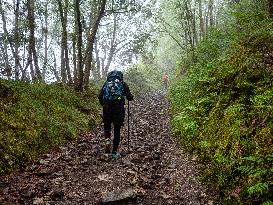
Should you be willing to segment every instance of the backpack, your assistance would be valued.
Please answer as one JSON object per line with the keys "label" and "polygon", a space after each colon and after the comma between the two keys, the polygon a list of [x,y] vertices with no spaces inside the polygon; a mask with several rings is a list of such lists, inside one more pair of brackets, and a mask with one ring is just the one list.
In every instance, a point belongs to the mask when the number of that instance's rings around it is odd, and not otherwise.
{"label": "backpack", "polygon": [[123,79],[123,75],[121,71],[116,71],[116,70],[110,72],[107,77],[107,81],[104,83],[103,88],[103,100],[104,102],[108,102],[122,100],[124,99],[124,90]]}

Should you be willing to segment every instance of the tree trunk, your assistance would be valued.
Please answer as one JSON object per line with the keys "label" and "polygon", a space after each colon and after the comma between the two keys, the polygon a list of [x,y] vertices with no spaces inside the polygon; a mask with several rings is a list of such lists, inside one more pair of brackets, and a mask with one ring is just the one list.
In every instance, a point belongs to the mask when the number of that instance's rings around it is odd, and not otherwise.
{"label": "tree trunk", "polygon": [[[26,62],[25,58],[23,58],[22,67],[24,66],[25,67],[21,69],[22,71],[22,75],[21,79],[22,81],[26,81],[27,79],[27,75],[26,71],[29,64],[28,60],[28,58]],[[26,49],[26,45],[24,42],[23,47],[23,56],[26,56],[27,48]]]}
{"label": "tree trunk", "polygon": [[193,28],[192,21],[193,19],[191,11],[189,8],[190,7],[186,1],[185,4],[185,12],[186,22],[185,20],[186,26],[185,26],[187,34],[188,37],[187,38],[192,52],[194,48]]}
{"label": "tree trunk", "polygon": [[113,32],[111,41],[110,45],[110,49],[109,52],[106,66],[104,70],[108,73],[111,63],[113,59],[116,48],[116,47],[115,43],[116,44],[115,40],[116,42],[116,37],[117,25],[116,14],[114,14],[114,21]]}
{"label": "tree trunk", "polygon": [[272,19],[273,17],[273,0],[268,0],[268,4],[269,14]]}
{"label": "tree trunk", "polygon": [[14,57],[15,63],[15,79],[18,80],[19,80],[19,78],[20,72],[19,74],[20,63],[19,56],[18,56],[20,44],[19,43],[19,10],[20,0],[17,0],[15,4],[15,0],[14,2],[15,8],[15,23],[14,27],[15,43],[14,41],[15,47],[15,53]]}
{"label": "tree trunk", "polygon": [[68,0],[65,0],[64,16],[65,30],[64,29],[65,33],[64,38],[65,43],[64,47],[65,53],[65,63],[68,80],[68,82],[71,86],[73,82],[71,74],[69,59],[68,41],[67,27],[67,21],[68,5]]}
{"label": "tree trunk", "polygon": [[[85,61],[88,56],[91,58],[90,62],[92,62],[92,55],[95,39],[96,35],[101,19],[102,18],[105,11],[106,4],[106,0],[101,0],[100,5],[99,11],[97,16],[96,17],[95,21],[91,29],[90,34],[87,39],[88,41],[84,58],[84,61],[82,62],[86,62]],[[84,80],[84,88],[86,89],[88,87],[90,74],[91,69],[91,65],[89,64],[87,64],[85,68],[84,77],[83,82]]]}
{"label": "tree trunk", "polygon": [[48,0],[46,1],[45,16],[45,23],[44,21],[45,25],[43,26],[44,28],[44,59],[42,71],[42,78],[44,82],[45,80],[47,67],[48,55],[48,25],[47,27],[48,23]]}
{"label": "tree trunk", "polygon": [[[8,31],[7,29],[6,18],[2,5],[3,5],[2,0],[0,0],[0,11],[2,19],[3,25],[2,24],[4,32],[1,37],[2,37],[3,46],[2,44],[1,46],[1,50],[3,54],[5,68],[4,71],[5,75],[8,77],[9,80],[12,76],[12,67],[10,65],[8,57],[8,47],[6,43],[7,42],[9,42],[10,46],[12,46]],[[13,47],[10,48],[13,49]]]}
{"label": "tree trunk", "polygon": [[74,33],[72,40],[72,47],[73,63],[74,71],[73,75],[74,77],[73,81],[74,79],[74,85],[76,89],[76,83],[79,81],[77,80],[78,78],[77,61],[76,48],[76,34]]}
{"label": "tree trunk", "polygon": [[209,25],[210,27],[214,26],[213,10],[214,6],[214,0],[209,0],[208,5],[209,19]]}
{"label": "tree trunk", "polygon": [[96,67],[93,72],[93,75],[95,79],[101,79],[101,65],[99,56],[99,52],[97,44],[97,41],[95,41],[94,47],[96,62]]}
{"label": "tree trunk", "polygon": [[61,21],[62,29],[61,46],[61,75],[62,83],[66,83],[67,81],[67,76],[66,72],[65,55],[64,56],[65,51],[65,47],[66,41],[65,43],[66,28],[63,9],[62,0],[58,0],[58,7]]}
{"label": "tree trunk", "polygon": [[[15,67],[18,66],[21,70],[23,76],[23,70],[24,70],[21,64],[20,63],[18,52],[19,45],[18,40],[19,42],[18,24],[19,12],[19,4],[20,0],[17,1],[16,9],[15,13],[16,17],[15,22],[15,39],[16,37],[15,44],[15,50],[13,47],[12,40],[9,35],[8,32],[6,24],[6,19],[2,6],[2,0],[0,0],[0,11],[3,23],[3,28],[5,36],[6,36],[9,43],[10,49],[12,53],[13,57],[15,61]],[[15,79],[18,79],[19,77],[18,68],[15,68]]]}
{"label": "tree trunk", "polygon": [[203,15],[202,6],[202,0],[200,0],[198,1],[199,7],[199,15],[200,31],[200,35],[199,37],[201,41],[204,37],[205,35],[205,28]]}
{"label": "tree trunk", "polygon": [[11,70],[11,66],[9,64],[8,54],[7,49],[8,51],[7,46],[5,43],[3,44],[1,43],[5,41],[3,40],[5,39],[2,39],[6,37],[4,36],[3,35],[0,43],[0,47],[2,54],[4,62],[4,69],[2,73],[3,75],[7,76],[10,81],[12,73]]}
{"label": "tree trunk", "polygon": [[54,65],[53,70],[54,75],[58,83],[59,82],[61,81],[61,80],[58,73],[57,69],[57,65],[55,53],[53,52]]}
{"label": "tree trunk", "polygon": [[209,25],[209,10],[208,7],[205,13],[205,35],[209,34],[208,33]]}
{"label": "tree trunk", "polygon": [[[185,48],[185,47],[181,41],[181,39],[180,39],[173,35],[173,34],[170,30],[170,29],[172,26],[166,22],[163,18],[159,18],[161,19],[159,20],[163,22],[163,32],[167,33],[177,44],[183,51]],[[183,24],[181,20],[181,23],[182,27],[184,26],[184,22],[183,20]],[[188,37],[184,36],[186,35],[182,36],[180,34],[180,37],[184,37],[184,39]],[[182,18],[185,16],[181,15],[181,19],[185,20]],[[185,27],[183,30],[185,31]]]}
{"label": "tree trunk", "polygon": [[76,90],[81,92],[83,91],[84,81],[84,76],[82,60],[82,29],[80,8],[80,0],[74,0],[75,18],[75,25],[76,41],[77,59],[77,67],[76,65],[77,73],[77,81],[75,84],[75,88]]}
{"label": "tree trunk", "polygon": [[[42,81],[42,77],[38,64],[38,59],[35,44],[35,24],[34,7],[35,1],[33,0],[29,0],[27,1],[28,15],[28,23],[30,35],[29,36],[29,55],[32,55],[31,59],[31,63],[33,60],[34,64],[35,74],[34,80]],[[31,64],[32,66],[32,63]]]}
{"label": "tree trunk", "polygon": [[102,78],[105,78],[107,75],[107,71],[103,68],[105,68],[105,61],[107,57],[107,52],[105,48],[104,52],[104,56],[102,61],[101,62],[102,74]]}
{"label": "tree trunk", "polygon": [[[37,77],[33,67],[33,63],[32,54],[30,50],[29,52],[28,60],[29,64],[31,77],[32,81],[38,80],[37,79]],[[31,50],[31,48],[28,49]]]}
{"label": "tree trunk", "polygon": [[194,8],[192,19],[192,25],[193,33],[193,37],[195,44],[195,46],[197,46],[199,41],[198,42],[199,39],[198,38],[196,26],[196,21],[195,12],[196,12]]}
{"label": "tree trunk", "polygon": [[[88,36],[89,38],[91,31],[92,33],[92,28],[96,20],[96,18],[95,20],[98,4],[100,2],[96,1],[91,4],[91,11],[89,15],[89,22],[88,29],[86,29],[86,36],[85,36],[88,40]],[[91,54],[86,56],[85,55],[83,62],[85,68],[91,67],[91,64],[94,62],[90,62],[93,60],[91,55],[93,54]],[[88,42],[87,40],[87,47],[88,47],[89,40]],[[96,74],[95,73],[95,78],[97,78]],[[86,49],[87,52],[87,48]]]}
{"label": "tree trunk", "polygon": [[61,69],[62,81],[63,83],[67,83],[72,84],[73,81],[72,80],[70,68],[69,61],[68,43],[67,24],[68,3],[68,0],[65,0],[65,4],[63,9],[62,0],[58,0],[58,5],[61,21],[62,29],[61,48]]}

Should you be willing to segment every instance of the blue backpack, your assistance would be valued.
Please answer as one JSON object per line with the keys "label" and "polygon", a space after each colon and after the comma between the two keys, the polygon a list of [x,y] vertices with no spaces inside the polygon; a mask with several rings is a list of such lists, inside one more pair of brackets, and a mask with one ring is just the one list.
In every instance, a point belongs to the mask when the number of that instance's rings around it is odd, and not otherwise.
{"label": "blue backpack", "polygon": [[124,90],[123,79],[123,75],[121,71],[118,71],[114,70],[109,73],[107,77],[107,81],[104,83],[103,88],[103,101],[106,102],[116,101],[124,99]]}

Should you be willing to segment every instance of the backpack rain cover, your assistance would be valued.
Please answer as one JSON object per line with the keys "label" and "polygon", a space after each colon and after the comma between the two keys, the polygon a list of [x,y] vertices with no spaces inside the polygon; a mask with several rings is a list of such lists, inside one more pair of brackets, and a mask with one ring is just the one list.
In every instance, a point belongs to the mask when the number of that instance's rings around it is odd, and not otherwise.
{"label": "backpack rain cover", "polygon": [[107,77],[107,81],[104,83],[103,88],[103,101],[106,102],[116,101],[124,99],[124,90],[123,79],[123,75],[121,71],[118,71],[114,70],[109,73]]}

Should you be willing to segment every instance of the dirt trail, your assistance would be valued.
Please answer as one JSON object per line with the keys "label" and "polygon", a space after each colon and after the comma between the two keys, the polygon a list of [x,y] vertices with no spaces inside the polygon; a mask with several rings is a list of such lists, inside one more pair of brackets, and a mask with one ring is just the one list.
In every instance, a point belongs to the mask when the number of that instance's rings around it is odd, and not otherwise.
{"label": "dirt trail", "polygon": [[[181,204],[192,205],[206,204],[211,205],[216,204],[214,201],[213,192],[207,190],[198,182],[197,177],[198,171],[200,167],[194,158],[189,156],[181,151],[176,141],[172,138],[170,134],[168,114],[168,104],[163,94],[159,92],[155,92],[146,95],[132,103],[131,109],[132,113],[131,122],[131,130],[130,153],[118,160],[111,160],[103,154],[103,139],[101,126],[96,130],[91,133],[81,136],[78,140],[56,150],[44,156],[36,162],[28,165],[23,169],[17,171],[10,175],[0,177],[0,204],[55,204],[59,205],[80,204],[97,204],[103,200],[108,193],[114,190],[119,190],[120,195],[125,195],[126,200],[111,204],[128,204],[151,205]],[[120,147],[120,151],[127,151],[127,132],[125,126],[122,136],[123,136],[122,143]],[[114,201],[116,196],[111,196]]]}

